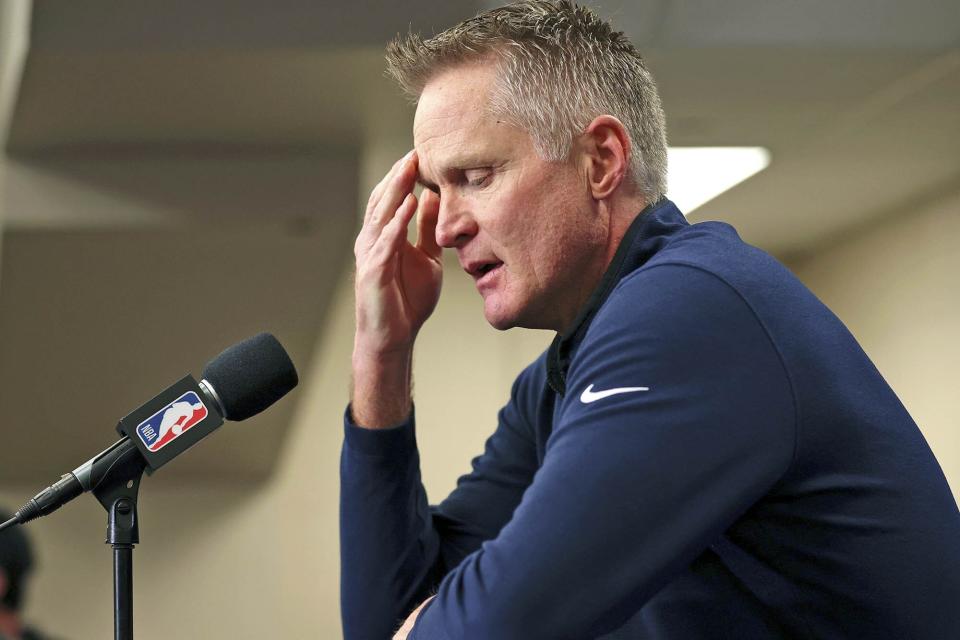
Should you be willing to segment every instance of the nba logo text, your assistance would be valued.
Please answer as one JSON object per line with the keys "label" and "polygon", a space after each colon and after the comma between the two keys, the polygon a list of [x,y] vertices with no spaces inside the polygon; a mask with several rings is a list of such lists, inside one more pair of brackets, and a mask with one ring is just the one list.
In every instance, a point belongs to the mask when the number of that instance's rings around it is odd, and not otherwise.
{"label": "nba logo text", "polygon": [[149,451],[154,452],[158,451],[207,417],[208,411],[196,392],[190,391],[185,393],[177,399],[137,426],[136,430],[137,434]]}

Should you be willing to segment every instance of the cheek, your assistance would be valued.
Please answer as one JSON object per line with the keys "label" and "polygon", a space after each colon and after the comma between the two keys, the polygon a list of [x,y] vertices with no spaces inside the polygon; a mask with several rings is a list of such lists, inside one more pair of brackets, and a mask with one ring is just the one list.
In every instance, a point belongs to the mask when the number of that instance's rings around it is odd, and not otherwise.
{"label": "cheek", "polygon": [[569,221],[564,221],[557,210],[547,202],[535,202],[526,211],[527,216],[523,224],[517,225],[517,236],[515,240],[516,251],[513,256],[518,259],[517,272],[531,285],[539,289],[547,288],[560,277],[569,259],[572,248],[577,244],[576,229],[571,228]]}
{"label": "cheek", "polygon": [[531,180],[519,179],[507,188],[488,193],[486,201],[481,204],[492,214],[488,217],[487,231],[501,259],[508,263],[509,271],[514,278],[531,279],[540,284],[545,284],[556,278],[570,256],[582,243],[581,235],[590,233],[589,229],[585,229],[577,213],[583,203],[579,201],[580,192],[569,176],[555,174],[551,176],[525,176]]}
{"label": "cheek", "polygon": [[526,247],[531,236],[537,233],[536,217],[534,213],[538,204],[536,198],[526,193],[504,189],[496,193],[491,193],[482,201],[478,201],[478,218],[479,226],[491,248],[502,260],[509,262],[526,253]]}

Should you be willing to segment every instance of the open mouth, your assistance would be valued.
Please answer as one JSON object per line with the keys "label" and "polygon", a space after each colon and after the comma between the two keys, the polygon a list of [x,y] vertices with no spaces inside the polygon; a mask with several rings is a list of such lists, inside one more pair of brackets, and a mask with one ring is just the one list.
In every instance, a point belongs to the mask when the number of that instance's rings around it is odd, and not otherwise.
{"label": "open mouth", "polygon": [[487,273],[491,271],[502,264],[502,262],[492,262],[494,263],[489,263],[481,266],[477,271],[477,272],[481,277]]}
{"label": "open mouth", "polygon": [[500,261],[485,263],[473,269],[471,273],[477,285],[481,285],[487,283],[504,263]]}

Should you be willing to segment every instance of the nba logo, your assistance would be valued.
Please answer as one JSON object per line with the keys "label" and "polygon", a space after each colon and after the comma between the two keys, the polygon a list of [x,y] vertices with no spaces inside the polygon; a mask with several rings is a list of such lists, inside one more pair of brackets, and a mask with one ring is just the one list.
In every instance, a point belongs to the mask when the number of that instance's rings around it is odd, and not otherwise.
{"label": "nba logo", "polygon": [[136,432],[149,451],[156,452],[208,416],[208,411],[196,392],[189,391],[156,413],[138,426]]}

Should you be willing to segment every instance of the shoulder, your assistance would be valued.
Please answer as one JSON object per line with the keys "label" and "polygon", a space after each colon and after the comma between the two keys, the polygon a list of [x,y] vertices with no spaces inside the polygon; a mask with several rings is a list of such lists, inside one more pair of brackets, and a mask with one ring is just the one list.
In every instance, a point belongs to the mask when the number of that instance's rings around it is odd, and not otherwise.
{"label": "shoulder", "polygon": [[590,329],[596,333],[612,320],[616,326],[633,321],[659,324],[664,332],[669,330],[669,324],[680,319],[686,325],[691,318],[700,321],[698,332],[709,331],[708,322],[720,323],[715,330],[721,330],[724,320],[763,328],[770,317],[774,317],[792,302],[813,297],[791,272],[766,252],[744,242],[730,225],[718,222],[706,222],[688,226],[666,239],[647,262],[622,277],[596,316],[595,323],[601,325]]}
{"label": "shoulder", "polygon": [[569,378],[578,389],[591,383],[609,380],[609,386],[624,386],[621,376],[639,376],[646,380],[669,380],[675,388],[685,388],[689,394],[718,390],[734,379],[771,392],[771,385],[776,387],[775,396],[788,401],[791,395],[785,367],[777,347],[753,306],[733,282],[701,264],[664,261],[651,263],[632,273],[620,282],[594,318],[571,364]]}
{"label": "shoulder", "polygon": [[586,336],[629,330],[664,335],[675,335],[684,329],[698,334],[723,332],[729,323],[756,325],[758,320],[742,289],[725,274],[699,261],[672,259],[657,259],[625,276],[617,285],[599,310]]}
{"label": "shoulder", "polygon": [[[732,226],[721,222],[703,222],[688,226],[668,239],[648,262],[623,278],[620,284],[628,286],[630,280],[669,265],[699,270],[712,276],[718,285],[722,284],[736,291],[745,299],[753,299],[756,295],[768,293],[774,287],[796,288],[802,286],[793,274],[775,258],[763,250],[744,241]],[[669,276],[669,272],[654,275]]]}

